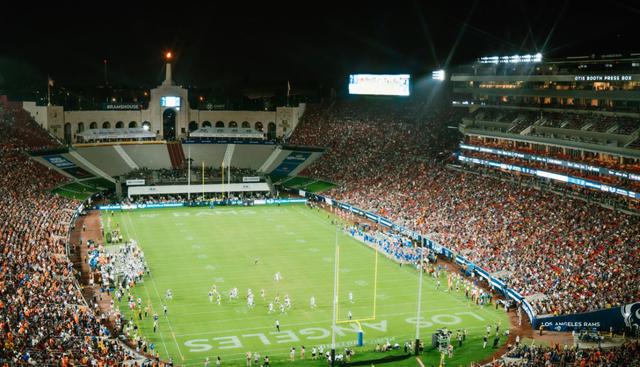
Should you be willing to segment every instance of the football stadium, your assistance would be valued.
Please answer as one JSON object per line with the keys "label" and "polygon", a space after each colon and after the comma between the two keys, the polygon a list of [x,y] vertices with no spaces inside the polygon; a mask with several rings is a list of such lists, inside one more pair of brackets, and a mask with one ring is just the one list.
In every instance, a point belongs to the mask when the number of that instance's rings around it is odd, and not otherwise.
{"label": "football stadium", "polygon": [[[18,75],[40,75],[35,62],[27,68],[0,57],[0,366],[207,366],[384,366],[589,367],[640,366],[640,53],[554,48],[549,45],[557,24],[569,22],[560,12],[548,32],[524,31],[519,48],[477,18],[482,13],[474,4],[462,12],[465,25],[449,48],[442,48],[425,4],[414,4],[433,53],[450,51],[447,61],[412,69],[409,62],[354,64],[317,84],[292,76],[271,84],[257,71],[230,82],[231,89],[199,80],[198,52],[183,40],[146,58],[154,73],[135,75],[143,66],[100,64],[98,88],[91,86],[91,76],[76,76],[75,58],[46,73],[40,86],[11,82]],[[337,33],[354,32],[337,18],[327,17]],[[267,77],[289,66],[260,65]],[[402,48],[382,51],[382,35],[372,52],[399,54]],[[297,60],[319,54],[303,47],[309,54],[281,54]],[[239,61],[227,74],[250,68]],[[27,55],[16,51],[15,60],[29,64]],[[246,42],[242,35],[219,43]],[[318,40],[313,32],[294,36]],[[336,49],[317,41],[322,52]],[[468,44],[474,56],[456,48]],[[123,54],[147,51],[123,47]],[[279,34],[279,25],[264,35]],[[454,18],[454,10],[438,9]],[[619,39],[628,28],[617,29]]]}

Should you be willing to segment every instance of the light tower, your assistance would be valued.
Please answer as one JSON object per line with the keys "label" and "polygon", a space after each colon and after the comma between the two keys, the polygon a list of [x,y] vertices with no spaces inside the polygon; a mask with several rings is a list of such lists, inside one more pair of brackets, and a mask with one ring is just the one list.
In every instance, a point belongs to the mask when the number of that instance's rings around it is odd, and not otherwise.
{"label": "light tower", "polygon": [[173,85],[172,81],[172,77],[171,60],[173,59],[173,55],[171,51],[167,51],[164,56],[166,63],[166,70],[165,79],[162,85],[167,86]]}

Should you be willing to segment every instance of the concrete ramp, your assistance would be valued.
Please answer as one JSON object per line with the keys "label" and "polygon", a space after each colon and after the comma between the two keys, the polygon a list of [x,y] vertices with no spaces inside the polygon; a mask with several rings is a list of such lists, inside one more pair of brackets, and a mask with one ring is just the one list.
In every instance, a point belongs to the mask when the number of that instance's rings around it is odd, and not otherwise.
{"label": "concrete ramp", "polygon": [[226,149],[225,152],[224,159],[223,157],[224,165],[225,167],[229,167],[231,164],[236,145],[234,144],[228,144]]}
{"label": "concrete ramp", "polygon": [[115,145],[113,146],[116,151],[124,161],[132,170],[140,168],[138,166],[133,160],[124,150],[120,145]]}
{"label": "concrete ramp", "polygon": [[90,162],[81,155],[76,151],[74,150],[70,150],[69,153],[72,157],[83,165],[87,167],[91,171],[100,176],[110,181],[115,183],[115,179]]}

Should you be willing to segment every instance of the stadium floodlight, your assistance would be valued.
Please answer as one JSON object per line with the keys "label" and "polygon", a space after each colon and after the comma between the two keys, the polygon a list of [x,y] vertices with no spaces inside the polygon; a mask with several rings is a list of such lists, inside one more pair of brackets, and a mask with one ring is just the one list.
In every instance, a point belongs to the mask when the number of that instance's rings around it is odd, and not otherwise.
{"label": "stadium floodlight", "polygon": [[502,56],[496,56],[482,57],[478,59],[479,63],[491,64],[506,63],[535,63],[542,62],[542,53],[537,53],[533,55],[529,54],[522,55]]}
{"label": "stadium floodlight", "polygon": [[446,73],[445,75],[445,70],[441,69],[432,72],[432,78],[433,80],[444,81],[445,79]]}

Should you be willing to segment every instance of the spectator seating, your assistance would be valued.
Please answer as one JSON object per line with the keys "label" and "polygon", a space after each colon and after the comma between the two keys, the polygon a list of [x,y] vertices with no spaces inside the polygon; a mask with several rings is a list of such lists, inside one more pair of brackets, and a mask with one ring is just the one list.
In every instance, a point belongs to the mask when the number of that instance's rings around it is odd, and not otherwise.
{"label": "spectator seating", "polygon": [[397,109],[392,106],[386,111],[377,103],[360,102],[311,107],[292,136],[293,143],[328,147],[328,152],[306,171],[308,175],[340,183],[327,195],[389,218],[398,224],[427,235],[491,272],[506,271],[512,275],[505,281],[523,295],[543,294],[548,301],[534,305],[537,314],[567,314],[611,307],[640,299],[640,290],[635,286],[640,279],[637,269],[640,260],[628,255],[640,251],[640,220],[636,217],[603,208],[594,204],[493,179],[449,170],[436,159],[443,143],[438,134],[455,114],[441,106],[432,106],[413,120],[399,117]]}

